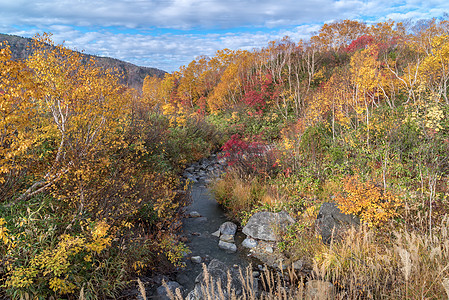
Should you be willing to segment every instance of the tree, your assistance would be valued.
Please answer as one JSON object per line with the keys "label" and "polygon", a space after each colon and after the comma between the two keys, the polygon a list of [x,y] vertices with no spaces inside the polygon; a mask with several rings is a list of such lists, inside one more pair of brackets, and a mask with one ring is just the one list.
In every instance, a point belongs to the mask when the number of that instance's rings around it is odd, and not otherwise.
{"label": "tree", "polygon": [[[127,100],[124,94],[124,90],[118,83],[117,77],[110,72],[95,66],[93,61],[84,61],[79,53],[70,50],[61,45],[54,45],[49,35],[35,37],[34,51],[27,61],[27,66],[31,69],[36,88],[32,92],[38,106],[40,125],[38,140],[43,141],[50,141],[54,146],[50,160],[36,177],[40,179],[36,181],[17,199],[21,200],[26,199],[47,189],[58,180],[72,168],[79,169],[84,162],[90,161],[99,150],[115,134],[114,130],[121,121],[123,115],[127,110]],[[79,201],[83,203],[83,183],[79,184]]]}
{"label": "tree", "polygon": [[30,91],[33,87],[29,71],[21,61],[13,61],[11,58],[11,52],[9,46],[5,44],[4,48],[0,43],[0,146],[0,198],[5,199],[8,188],[11,188],[18,172],[25,168],[26,162],[29,157],[28,149],[32,146],[35,141],[33,129],[33,111],[34,105],[30,97]]}

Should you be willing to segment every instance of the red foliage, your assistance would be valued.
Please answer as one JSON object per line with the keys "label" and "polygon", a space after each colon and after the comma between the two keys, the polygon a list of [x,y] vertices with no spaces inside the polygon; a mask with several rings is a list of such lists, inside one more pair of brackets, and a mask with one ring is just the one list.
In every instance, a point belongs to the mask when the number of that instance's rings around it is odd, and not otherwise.
{"label": "red foliage", "polygon": [[[281,86],[274,81],[270,73],[263,74],[257,73],[248,80],[245,85],[245,93],[242,100],[245,104],[254,109],[256,114],[262,114],[266,106],[267,101],[272,100],[279,96],[281,90]],[[249,112],[250,116],[254,113]]]}
{"label": "red foliage", "polygon": [[233,166],[236,169],[243,174],[251,174],[268,175],[277,171],[278,167],[276,160],[276,154],[270,146],[262,142],[256,141],[249,142],[242,140],[239,134],[235,134],[226,142],[222,148],[229,167]]}
{"label": "red foliage", "polygon": [[363,35],[355,40],[349,45],[344,49],[347,52],[353,52],[364,48],[370,45],[374,42],[374,38],[372,36],[368,35]]}

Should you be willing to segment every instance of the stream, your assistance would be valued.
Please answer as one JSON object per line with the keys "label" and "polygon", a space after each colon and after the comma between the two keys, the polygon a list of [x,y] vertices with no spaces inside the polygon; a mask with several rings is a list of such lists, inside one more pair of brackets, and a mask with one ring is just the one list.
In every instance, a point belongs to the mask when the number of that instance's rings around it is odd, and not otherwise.
{"label": "stream", "polygon": [[[219,238],[212,235],[212,233],[218,230],[221,224],[228,221],[223,210],[218,204],[204,184],[200,181],[191,187],[192,204],[187,209],[187,216],[191,212],[198,212],[202,217],[188,218],[184,218],[183,227],[184,234],[188,239],[187,245],[191,252],[187,257],[200,256],[203,262],[207,264],[211,259],[217,259],[229,266],[237,265],[245,268],[249,263],[247,252],[240,245],[246,236],[238,230],[235,236],[235,243],[238,249],[237,252],[233,252],[221,249],[218,246]],[[186,267],[178,273],[176,279],[187,291],[193,290],[195,279],[202,271],[202,264],[192,262],[191,259],[186,259]]]}

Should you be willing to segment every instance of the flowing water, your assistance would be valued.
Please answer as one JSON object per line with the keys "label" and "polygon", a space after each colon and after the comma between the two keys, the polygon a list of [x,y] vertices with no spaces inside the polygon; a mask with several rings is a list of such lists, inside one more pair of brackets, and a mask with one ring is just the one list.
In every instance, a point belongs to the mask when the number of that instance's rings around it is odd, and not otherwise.
{"label": "flowing water", "polygon": [[[191,252],[187,257],[196,256],[201,256],[203,262],[207,264],[212,259],[217,259],[229,266],[237,265],[245,268],[249,263],[248,252],[240,245],[245,237],[241,231],[237,231],[235,238],[235,243],[238,249],[236,253],[229,252],[218,247],[219,238],[211,235],[213,232],[217,231],[222,223],[228,221],[223,210],[205,186],[203,182],[197,182],[191,188],[191,193],[192,201],[191,205],[187,207],[187,216],[190,212],[195,211],[199,213],[201,217],[184,219],[183,226],[184,235],[188,238],[187,245]],[[189,291],[193,289],[197,275],[202,271],[202,265],[197,263],[193,263],[190,259],[186,259],[186,267],[179,272],[176,279],[185,289]]]}

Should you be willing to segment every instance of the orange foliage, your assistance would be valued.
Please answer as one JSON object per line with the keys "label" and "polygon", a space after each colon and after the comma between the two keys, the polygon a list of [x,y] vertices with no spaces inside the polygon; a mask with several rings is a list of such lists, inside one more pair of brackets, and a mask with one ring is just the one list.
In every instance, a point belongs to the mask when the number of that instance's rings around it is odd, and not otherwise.
{"label": "orange foliage", "polygon": [[397,215],[397,209],[403,205],[400,199],[389,191],[384,191],[373,183],[369,182],[360,182],[358,175],[348,177],[344,181],[344,191],[346,195],[339,194],[337,197],[337,202],[341,211],[348,214],[354,214],[359,216],[369,227],[381,225]]}

